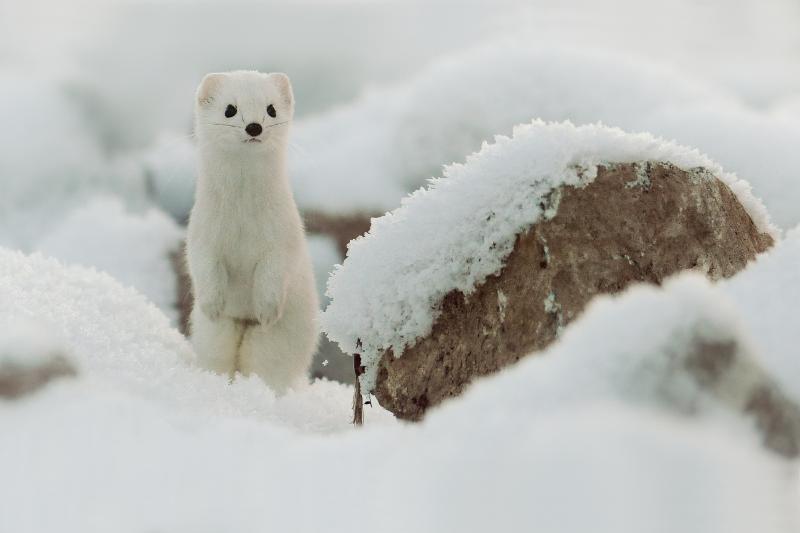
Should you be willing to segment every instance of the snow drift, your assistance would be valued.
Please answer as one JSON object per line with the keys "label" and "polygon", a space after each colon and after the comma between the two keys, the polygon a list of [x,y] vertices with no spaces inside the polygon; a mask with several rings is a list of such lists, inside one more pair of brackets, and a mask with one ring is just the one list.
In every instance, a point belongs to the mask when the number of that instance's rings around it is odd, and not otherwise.
{"label": "snow drift", "polygon": [[752,108],[719,87],[698,80],[684,71],[622,54],[552,45],[532,46],[524,41],[506,39],[437,59],[407,81],[367,92],[351,103],[298,122],[294,141],[301,148],[293,152],[292,169],[300,207],[338,212],[387,210],[397,206],[402,195],[422,185],[425,179],[438,174],[441,165],[461,160],[494,134],[510,134],[513,126],[535,118],[578,123],[600,122],[631,131],[644,131],[694,146],[750,182],[781,227],[788,228],[800,223],[800,216],[794,207],[800,200],[800,184],[795,171],[800,165],[800,156],[794,148],[800,138],[800,121],[788,115],[780,116]]}
{"label": "snow drift", "polygon": [[36,255],[28,257],[21,253],[0,249],[0,323],[18,317],[38,322],[62,340],[63,351],[69,354],[88,385],[101,391],[112,390],[146,399],[158,409],[198,414],[208,417],[247,418],[292,426],[297,421],[299,429],[328,432],[349,427],[351,388],[324,380],[315,382],[302,391],[294,391],[279,399],[256,378],[239,378],[230,385],[226,377],[203,371],[194,366],[194,354],[185,338],[172,328],[166,316],[134,289],[124,287],[106,274],[79,267],[66,267],[55,260]]}
{"label": "snow drift", "polygon": [[796,464],[782,461],[764,449],[750,419],[700,388],[677,366],[683,341],[698,333],[707,340],[736,340],[746,358],[752,356],[743,324],[718,289],[690,276],[660,288],[641,288],[594,305],[551,352],[477,384],[466,396],[435,411],[424,425],[380,427],[372,410],[366,430],[325,437],[298,434],[284,427],[330,431],[342,394],[319,383],[278,404],[257,380],[231,384],[191,368],[188,347],[157,310],[105,276],[40,258],[0,252],[0,311],[34,316],[64,337],[60,340],[81,363],[80,378],[57,382],[24,400],[0,403],[0,467],[2,471],[0,529],[18,532],[59,530],[65,532],[169,530],[175,532],[232,530],[247,533],[268,529],[352,531],[354,519],[382,531],[424,531],[538,528],[547,531],[584,531],[791,532],[798,528]]}

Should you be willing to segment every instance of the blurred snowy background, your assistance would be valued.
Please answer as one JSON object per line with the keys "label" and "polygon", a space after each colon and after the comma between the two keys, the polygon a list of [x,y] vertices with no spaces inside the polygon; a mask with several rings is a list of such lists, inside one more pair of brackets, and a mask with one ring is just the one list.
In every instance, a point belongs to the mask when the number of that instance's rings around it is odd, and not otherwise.
{"label": "blurred snowy background", "polygon": [[[191,117],[195,87],[206,72],[239,69],[288,72],[297,98],[290,169],[299,206],[307,218],[320,294],[331,267],[342,260],[343,234],[359,234],[372,217],[399,205],[402,197],[491,138],[533,118],[593,122],[653,133],[699,149],[751,184],[781,230],[800,224],[800,4],[797,0],[371,1],[251,1],[0,0],[0,247],[52,256],[67,264],[94,267],[144,295],[178,325],[185,300],[175,268],[194,187]],[[252,379],[227,390],[220,379],[175,371],[174,361],[189,348],[130,293],[131,308],[97,308],[78,291],[62,310],[32,300],[94,357],[98,370],[89,380],[103,403],[59,389],[17,411],[3,410],[24,439],[0,438],[8,479],[25,480],[36,462],[38,475],[60,487],[84,471],[47,447],[56,441],[67,458],[86,449],[80,435],[92,435],[96,461],[75,484],[102,501],[107,513],[96,517],[97,531],[264,531],[240,513],[232,524],[214,514],[242,492],[245,509],[262,509],[259,479],[283,479],[296,493],[316,483],[315,511],[358,523],[323,496],[339,492],[344,479],[353,498],[365,491],[407,494],[435,531],[437,517],[487,505],[496,511],[486,527],[510,526],[529,501],[550,501],[542,531],[588,530],[596,513],[629,511],[614,494],[634,495],[633,531],[643,531],[673,498],[680,512],[663,521],[665,531],[790,531],[778,518],[763,524],[771,509],[798,498],[781,484],[792,475],[754,443],[687,422],[610,405],[562,420],[559,413],[538,418],[541,433],[521,435],[512,413],[528,418],[525,404],[481,413],[491,429],[482,435],[500,445],[491,453],[500,463],[475,469],[475,482],[484,487],[501,485],[512,500],[473,499],[453,473],[489,448],[474,432],[477,408],[452,406],[433,426],[333,440],[293,440],[264,419],[304,432],[346,428],[351,390],[326,382],[312,393],[277,400]],[[35,263],[50,285],[27,271],[31,264],[5,255],[8,294],[28,290],[38,296],[62,282],[61,272],[50,263]],[[164,495],[187,491],[183,509],[198,513],[195,521],[179,522],[169,497],[155,500],[149,514],[125,508],[97,479],[142,495],[157,487]],[[349,381],[352,361],[324,342],[313,372]],[[98,298],[118,294],[109,280],[72,271],[62,281]],[[207,460],[222,448],[236,450],[253,475],[220,468]],[[110,469],[138,453],[149,465],[166,465],[105,479]],[[5,485],[0,492],[34,502],[42,487]],[[411,473],[422,456],[425,471],[444,484],[420,486]],[[1,531],[25,531],[26,509],[20,507]],[[81,516],[67,501],[42,531],[62,530],[56,516]],[[168,405],[170,409],[143,411],[142,398]],[[375,520],[394,511],[389,505],[366,510]],[[64,423],[52,405],[61,405],[76,418]],[[757,513],[728,515],[742,501]],[[210,485],[233,487],[220,502]],[[797,239],[782,252],[792,268]],[[485,398],[504,390],[502,384],[479,389]],[[631,458],[629,464],[606,459],[613,450]],[[573,499],[589,508],[585,517],[566,504]],[[262,464],[265,442],[278,459]],[[136,336],[136,350],[113,351]],[[174,424],[176,405],[192,414]],[[110,445],[91,431],[108,427]],[[367,462],[347,456],[358,445]],[[130,321],[133,332],[117,330],[122,319]],[[117,397],[114,382],[134,395]],[[35,461],[14,462],[26,450]],[[145,434],[159,439],[132,446]],[[577,443],[599,443],[587,453]],[[210,432],[208,419],[226,431]],[[587,486],[585,471],[599,472]],[[194,510],[191,501],[214,502]],[[612,478],[618,491],[605,494]]]}
{"label": "blurred snowy background", "polygon": [[[790,228],[800,222],[800,149],[800,4],[794,0],[742,1],[720,0],[657,2],[631,0],[589,1],[411,2],[330,0],[322,2],[56,1],[0,2],[0,168],[0,245],[29,252],[38,250],[71,263],[95,267],[138,289],[178,322],[179,293],[169,252],[177,252],[193,197],[193,155],[191,119],[194,87],[206,72],[242,68],[287,72],[292,78],[298,104],[292,143],[292,172],[297,200],[309,220],[320,291],[331,266],[340,261],[344,241],[367,228],[369,215],[381,214],[451,161],[460,161],[495,134],[509,134],[513,125],[537,118],[585,123],[599,121],[631,131],[647,131],[698,148],[752,184],[781,228]],[[314,372],[349,380],[349,363],[325,343]],[[325,224],[344,215],[358,220],[335,241]]]}

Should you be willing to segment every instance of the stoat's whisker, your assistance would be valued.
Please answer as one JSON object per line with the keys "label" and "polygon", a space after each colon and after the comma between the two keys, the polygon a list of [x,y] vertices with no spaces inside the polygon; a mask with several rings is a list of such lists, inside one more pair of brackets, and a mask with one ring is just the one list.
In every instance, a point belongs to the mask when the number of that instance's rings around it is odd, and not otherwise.
{"label": "stoat's whisker", "polygon": [[286,124],[287,124],[291,121],[285,121],[283,122],[277,123],[265,126],[263,127],[265,128],[269,128]]}
{"label": "stoat's whisker", "polygon": [[[222,126],[235,128],[240,129],[240,126],[228,124],[218,123],[206,123],[206,125]],[[281,122],[269,125],[263,126],[264,129],[278,126],[287,124],[291,121],[285,121]]]}

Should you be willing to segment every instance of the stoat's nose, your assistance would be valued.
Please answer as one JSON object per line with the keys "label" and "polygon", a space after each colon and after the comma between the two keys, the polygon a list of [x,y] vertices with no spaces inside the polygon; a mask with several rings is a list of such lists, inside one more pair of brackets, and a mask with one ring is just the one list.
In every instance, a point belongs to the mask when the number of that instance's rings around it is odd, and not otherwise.
{"label": "stoat's nose", "polygon": [[262,132],[262,126],[257,123],[251,123],[246,126],[245,130],[250,136],[255,137],[259,136]]}

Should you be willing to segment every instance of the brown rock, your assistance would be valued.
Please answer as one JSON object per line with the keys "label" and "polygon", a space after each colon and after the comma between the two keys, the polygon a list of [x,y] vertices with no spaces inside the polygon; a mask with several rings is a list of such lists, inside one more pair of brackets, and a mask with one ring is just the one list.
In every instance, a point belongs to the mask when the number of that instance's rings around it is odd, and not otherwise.
{"label": "brown rock", "polygon": [[787,458],[796,458],[800,453],[800,407],[784,393],[779,385],[766,374],[756,361],[747,355],[747,350],[734,340],[720,341],[695,341],[682,356],[684,368],[703,391],[730,409],[753,420],[755,429],[761,436],[763,444],[772,451]]}
{"label": "brown rock", "polygon": [[309,234],[319,234],[329,236],[335,240],[342,258],[346,256],[347,245],[351,240],[367,232],[370,228],[371,218],[381,214],[357,213],[342,215],[338,215],[314,211],[303,212],[303,217],[306,229]]}
{"label": "brown rock", "polygon": [[769,235],[760,233],[731,190],[703,168],[684,171],[666,163],[642,163],[599,166],[597,178],[584,188],[563,187],[551,193],[544,207],[556,207],[555,215],[534,225],[519,237],[501,272],[487,280],[468,297],[455,290],[442,299],[441,313],[429,335],[404,351],[398,359],[388,350],[380,359],[375,394],[381,404],[402,419],[420,420],[428,407],[459,394],[474,377],[489,374],[549,345],[564,327],[576,318],[595,294],[615,293],[636,282],[661,283],[666,277],[685,269],[700,270],[713,280],[733,275],[774,243]]}
{"label": "brown rock", "polygon": [[53,380],[61,377],[74,376],[76,372],[74,366],[61,354],[51,354],[47,359],[35,365],[22,365],[0,357],[0,398],[13,399],[34,392]]}

